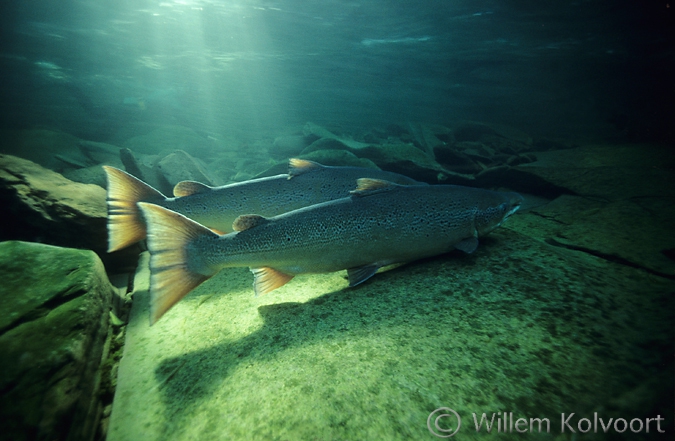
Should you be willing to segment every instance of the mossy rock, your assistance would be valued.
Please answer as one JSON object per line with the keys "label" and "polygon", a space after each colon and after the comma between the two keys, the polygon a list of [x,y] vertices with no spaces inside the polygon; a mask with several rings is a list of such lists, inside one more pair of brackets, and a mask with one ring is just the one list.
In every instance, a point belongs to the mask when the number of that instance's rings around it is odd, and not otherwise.
{"label": "mossy rock", "polygon": [[109,311],[114,290],[107,278],[100,259],[92,251],[71,249],[26,242],[9,241],[0,243],[0,276],[3,282],[0,298],[0,358],[2,365],[0,372],[0,417],[3,421],[3,428],[0,438],[15,441],[38,439],[88,439],[95,434],[99,408],[97,393],[99,381],[98,371],[108,330]]}

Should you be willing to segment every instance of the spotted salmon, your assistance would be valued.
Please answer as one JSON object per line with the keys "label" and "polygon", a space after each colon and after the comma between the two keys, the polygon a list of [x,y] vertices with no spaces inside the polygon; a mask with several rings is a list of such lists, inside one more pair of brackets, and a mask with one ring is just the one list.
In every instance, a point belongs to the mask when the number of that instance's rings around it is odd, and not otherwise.
{"label": "spotted salmon", "polygon": [[210,187],[194,181],[179,182],[174,189],[174,198],[169,198],[150,186],[125,172],[109,166],[104,166],[108,182],[108,251],[113,252],[146,238],[146,228],[136,204],[140,202],[150,202],[182,214],[220,233],[232,231],[232,222],[241,214],[255,213],[265,216],[273,216],[306,206],[347,196],[358,178],[370,178],[390,180],[400,184],[412,185],[421,183],[405,176],[376,169],[356,167],[337,167],[325,166],[308,160],[290,159],[288,174],[262,178],[216,187]]}
{"label": "spotted salmon", "polygon": [[234,221],[234,233],[219,235],[182,215],[150,203],[138,203],[148,225],[148,247],[150,254],[151,286],[151,323],[155,322],[170,308],[194,288],[225,267],[250,267],[254,275],[255,294],[263,294],[282,286],[298,274],[331,272],[346,269],[350,286],[355,286],[373,276],[381,266],[437,255],[457,248],[470,254],[477,248],[478,239],[496,228],[519,208],[523,198],[517,194],[450,185],[406,186],[376,179],[359,179],[357,189],[351,192],[350,196],[302,208],[269,218],[258,215],[241,215]]}

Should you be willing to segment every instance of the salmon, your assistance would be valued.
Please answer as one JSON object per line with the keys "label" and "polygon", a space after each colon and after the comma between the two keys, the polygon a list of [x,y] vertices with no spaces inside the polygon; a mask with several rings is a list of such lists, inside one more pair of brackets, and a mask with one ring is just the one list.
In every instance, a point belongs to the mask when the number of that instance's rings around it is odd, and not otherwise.
{"label": "salmon", "polygon": [[268,218],[257,214],[238,216],[233,225],[235,232],[219,235],[183,215],[149,203],[138,204],[146,220],[148,233],[147,239],[150,261],[151,325],[190,291],[225,267],[250,267],[254,277],[254,292],[258,295],[267,293],[285,284],[298,274],[332,272],[346,269],[350,286],[358,285],[373,276],[380,267],[438,255],[456,248],[470,254],[478,245],[478,239],[496,228],[519,208],[524,198],[515,193],[448,185],[407,186],[381,180],[360,178],[356,189],[347,197],[313,205]]}
{"label": "salmon", "polygon": [[104,166],[108,183],[108,252],[119,250],[146,238],[146,228],[136,204],[140,202],[149,202],[182,214],[220,233],[232,231],[232,223],[241,214],[255,213],[269,217],[307,206],[347,196],[358,178],[369,178],[382,179],[408,185],[424,185],[419,182],[405,176],[376,169],[356,167],[336,167],[326,166],[307,160],[289,159],[289,173],[216,187],[210,187],[194,181],[184,181],[177,184],[173,191],[175,197],[169,198],[147,184],[123,171],[109,166]]}

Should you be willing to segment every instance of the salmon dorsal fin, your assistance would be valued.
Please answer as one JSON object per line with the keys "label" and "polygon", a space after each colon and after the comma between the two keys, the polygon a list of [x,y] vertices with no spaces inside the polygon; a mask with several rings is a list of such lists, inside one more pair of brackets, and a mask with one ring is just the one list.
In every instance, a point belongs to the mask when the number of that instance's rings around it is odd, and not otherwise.
{"label": "salmon dorsal fin", "polygon": [[268,219],[262,216],[254,214],[250,214],[246,215],[241,215],[236,218],[233,223],[232,227],[234,231],[243,231],[257,226],[268,222]]}
{"label": "salmon dorsal fin", "polygon": [[312,161],[296,158],[290,158],[289,161],[289,168],[288,173],[289,179],[302,174],[305,173],[322,168],[324,167],[320,164]]}
{"label": "salmon dorsal fin", "polygon": [[189,196],[194,194],[210,192],[212,188],[204,184],[194,181],[183,181],[176,184],[173,190],[174,197],[182,197]]}
{"label": "salmon dorsal fin", "polygon": [[381,192],[385,191],[389,191],[393,189],[401,186],[392,182],[384,180],[368,178],[358,178],[357,181],[357,189],[350,191],[350,194],[358,196],[364,196]]}
{"label": "salmon dorsal fin", "polygon": [[284,285],[294,277],[293,275],[286,274],[280,271],[267,267],[262,267],[260,268],[252,268],[250,269],[254,276],[254,290],[256,296],[265,294]]}

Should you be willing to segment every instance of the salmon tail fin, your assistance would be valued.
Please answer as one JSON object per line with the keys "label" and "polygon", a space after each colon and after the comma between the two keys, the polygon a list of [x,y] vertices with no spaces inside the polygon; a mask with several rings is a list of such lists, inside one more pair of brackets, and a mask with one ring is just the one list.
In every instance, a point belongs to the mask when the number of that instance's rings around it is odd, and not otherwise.
{"label": "salmon tail fin", "polygon": [[150,255],[150,325],[154,324],[166,312],[192,290],[217,272],[209,268],[197,254],[193,245],[195,241],[211,238],[217,239],[218,235],[201,225],[180,214],[156,205],[142,202],[138,204],[147,224],[147,242]]}
{"label": "salmon tail fin", "polygon": [[164,195],[150,186],[124,171],[108,166],[103,166],[106,173],[108,185],[107,199],[108,215],[108,252],[112,252],[129,246],[145,238],[146,234],[146,228],[136,203],[143,201],[152,202],[160,202],[166,199]]}

